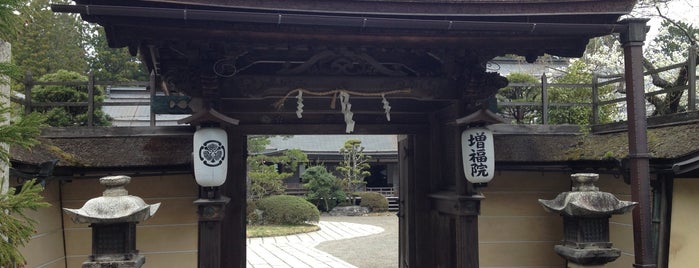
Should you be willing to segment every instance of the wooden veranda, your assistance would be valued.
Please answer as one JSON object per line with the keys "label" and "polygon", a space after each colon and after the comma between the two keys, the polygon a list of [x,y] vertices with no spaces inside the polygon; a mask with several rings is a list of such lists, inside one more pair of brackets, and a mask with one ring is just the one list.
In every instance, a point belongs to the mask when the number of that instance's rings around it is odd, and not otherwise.
{"label": "wooden veranda", "polygon": [[551,0],[377,1],[303,0],[299,1],[207,0],[130,1],[78,0],[75,5],[53,5],[53,11],[79,13],[84,20],[104,26],[111,47],[128,47],[133,54],[138,54],[157,78],[156,88],[170,96],[191,96],[188,106],[195,112],[211,108],[240,121],[238,126],[227,127],[230,150],[228,179],[220,191],[233,200],[227,210],[221,243],[205,247],[221,249],[220,267],[245,267],[245,136],[255,134],[316,134],[321,133],[400,134],[399,155],[401,163],[400,267],[478,267],[478,216],[483,198],[464,178],[459,150],[461,129],[455,124],[456,120],[485,107],[499,89],[507,85],[507,80],[498,74],[485,71],[485,63],[497,55],[519,54],[531,61],[544,54],[572,57],[581,57],[589,38],[618,33],[625,48],[629,114],[629,136],[631,144],[633,199],[641,203],[641,208],[634,211],[635,254],[637,267],[654,267],[648,237],[650,225],[648,196],[639,193],[648,192],[648,161],[643,110],[643,91],[640,54],[646,31],[645,20],[617,20],[631,10],[636,0]]}

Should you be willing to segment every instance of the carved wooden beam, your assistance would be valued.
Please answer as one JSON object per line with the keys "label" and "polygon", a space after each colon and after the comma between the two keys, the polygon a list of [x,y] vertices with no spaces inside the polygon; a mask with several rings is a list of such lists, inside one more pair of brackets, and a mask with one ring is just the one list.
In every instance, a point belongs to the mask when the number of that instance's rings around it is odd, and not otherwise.
{"label": "carved wooden beam", "polygon": [[[306,76],[278,76],[256,75],[240,75],[228,79],[222,87],[226,89],[223,97],[243,97],[259,99],[270,98],[284,98],[290,92],[297,89],[302,89],[321,93],[336,90],[345,90],[365,94],[377,94],[386,93],[387,97],[396,98],[406,98],[424,100],[434,100],[453,99],[459,96],[452,82],[445,78],[396,77],[370,77]],[[333,94],[329,94],[326,98],[332,98]]]}

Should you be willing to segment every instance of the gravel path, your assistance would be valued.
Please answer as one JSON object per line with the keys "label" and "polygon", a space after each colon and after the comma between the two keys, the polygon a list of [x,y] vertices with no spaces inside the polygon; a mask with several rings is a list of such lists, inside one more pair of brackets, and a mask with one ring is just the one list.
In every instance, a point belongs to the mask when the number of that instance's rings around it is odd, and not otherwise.
{"label": "gravel path", "polygon": [[359,216],[355,217],[337,216],[322,216],[321,221],[359,223],[381,227],[385,231],[378,234],[355,238],[322,242],[314,248],[331,255],[360,268],[393,268],[398,267],[398,217],[394,214],[388,214],[384,216]]}

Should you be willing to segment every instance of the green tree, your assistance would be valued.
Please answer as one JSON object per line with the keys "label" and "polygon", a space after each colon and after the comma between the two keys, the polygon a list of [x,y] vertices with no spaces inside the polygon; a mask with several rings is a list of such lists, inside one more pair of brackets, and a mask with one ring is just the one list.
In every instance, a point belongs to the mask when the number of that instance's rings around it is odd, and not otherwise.
{"label": "green tree", "polygon": [[[496,96],[499,103],[510,102],[540,102],[540,88],[537,84],[539,83],[539,79],[531,74],[521,73],[512,73],[507,76],[509,83],[507,87],[499,90]],[[504,115],[507,118],[512,118],[517,124],[528,123],[535,123],[536,119],[541,117],[540,114],[540,108],[537,106],[504,106],[500,108],[500,113]]]}
{"label": "green tree", "polygon": [[29,180],[23,184],[18,193],[15,193],[15,189],[11,188],[5,193],[0,193],[0,267],[14,267],[15,264],[26,264],[26,261],[18,249],[18,247],[24,246],[35,232],[37,222],[33,219],[29,218],[25,213],[26,210],[36,210],[40,208],[49,206],[49,204],[42,201],[43,198],[40,193],[44,189],[40,184],[36,184],[34,180]]}
{"label": "green tree", "polygon": [[[19,191],[9,187],[9,183],[3,175],[0,179],[0,267],[13,267],[26,264],[25,260],[18,248],[25,245],[31,238],[36,229],[36,221],[28,217],[25,213],[26,209],[36,210],[49,204],[42,201],[40,193],[42,189],[41,184],[35,184],[33,180],[26,181]],[[10,160],[9,146],[17,146],[28,148],[39,143],[37,139],[44,119],[41,115],[34,113],[21,117],[9,118],[13,110],[4,104],[0,104],[0,129],[0,161],[5,164],[3,168],[7,167]],[[0,82],[7,87],[7,71],[14,69],[5,63],[0,63]],[[4,5],[0,10],[0,33],[7,30],[3,24],[8,21],[7,16],[14,16],[6,11]],[[1,170],[6,174],[9,170]],[[5,56],[6,51],[1,51]]]}
{"label": "green tree", "polygon": [[301,176],[304,188],[308,190],[306,194],[306,199],[310,202],[316,202],[316,206],[318,206],[320,210],[327,211],[331,210],[337,203],[337,202],[345,199],[346,195],[342,190],[341,184],[337,177],[328,171],[325,166],[319,165],[308,168]]}
{"label": "green tree", "polygon": [[[699,38],[699,30],[686,23],[679,21],[666,20],[662,24],[663,31],[653,40],[658,45],[651,48],[650,51],[658,55],[663,55],[665,59],[659,62],[664,65],[670,65],[675,62],[685,61],[687,59],[683,52],[687,51],[689,45],[696,45]],[[681,112],[685,110],[681,104],[684,93],[684,89],[679,91],[672,91],[662,95],[647,95],[646,100],[654,107],[652,115],[663,115]],[[689,81],[688,71],[689,67],[687,63],[677,71],[666,73],[665,72],[651,74],[652,84],[662,90],[667,90],[681,86],[687,86]],[[657,71],[656,65],[649,57],[644,57],[643,62],[644,67],[650,71]],[[697,59],[699,63],[699,55]]]}
{"label": "green tree", "polygon": [[58,13],[54,13],[50,9],[48,0],[30,0],[20,16],[26,22],[18,31],[15,37],[9,40],[13,45],[13,59],[15,64],[24,71],[30,71],[34,76],[39,77],[62,69],[80,73],[87,72],[87,62],[85,44],[86,39],[83,31],[84,25],[77,15]]}
{"label": "green tree", "polygon": [[372,174],[367,170],[370,168],[369,162],[371,158],[369,155],[364,154],[364,148],[361,144],[361,140],[355,139],[347,139],[343,146],[339,151],[343,157],[343,159],[335,169],[340,172],[342,185],[345,192],[349,200],[354,204],[355,197],[352,193],[360,190],[359,188],[365,184],[364,178]]}
{"label": "green tree", "polygon": [[[87,88],[82,86],[44,85],[34,87],[32,94],[32,100],[39,102],[88,102],[88,97]],[[46,114],[50,126],[58,127],[82,125],[87,125],[88,119],[88,107],[55,107],[51,108],[40,108],[36,110]],[[45,75],[38,79],[38,81],[45,82],[87,82],[87,77],[74,72],[60,70],[55,73]],[[101,126],[106,126],[110,125],[110,118],[99,108],[99,104],[103,102],[104,98],[104,94],[100,87],[95,87],[94,93],[95,107],[93,121],[94,125]]]}
{"label": "green tree", "polygon": [[[589,106],[578,105],[570,107],[551,107],[549,111],[549,119],[551,124],[566,124],[589,125],[592,123],[592,108]],[[548,89],[549,101],[553,103],[590,103],[592,99],[592,89],[589,87],[551,87]],[[591,84],[593,75],[583,60],[574,60],[569,67],[565,75],[554,79],[554,83],[561,84]],[[608,105],[600,107],[599,114],[599,123],[608,123],[612,121],[612,116],[615,110],[613,106]],[[608,85],[598,89],[598,93],[602,100],[613,97],[612,93],[614,88]]]}
{"label": "green tree", "polygon": [[[635,9],[642,17],[657,17],[663,19],[657,34],[644,45],[644,53],[642,61],[644,68],[649,71],[655,71],[661,67],[686,62],[688,48],[697,44],[699,37],[699,31],[695,25],[677,19],[669,14],[668,6],[672,5],[676,7],[683,5],[690,8],[687,4],[677,0],[641,0]],[[583,58],[590,67],[598,73],[611,74],[624,74],[622,49],[617,36],[610,36],[592,39]],[[686,99],[683,91],[674,91],[659,95],[646,95],[646,100],[650,105],[648,111],[654,115],[670,114],[684,111]],[[688,84],[688,78],[687,73],[688,67],[686,63],[682,68],[662,72],[647,77],[646,91],[654,91],[674,89]]]}
{"label": "green tree", "polygon": [[285,150],[281,156],[272,156],[260,154],[254,155],[248,157],[248,178],[250,179],[249,188],[249,198],[253,200],[258,200],[267,196],[283,194],[286,189],[283,180],[293,175],[296,171],[300,163],[308,162],[307,156],[301,151],[297,149]]}
{"label": "green tree", "polygon": [[265,197],[275,195],[279,195],[284,193],[285,187],[282,180],[293,175],[293,173],[283,172],[278,172],[276,163],[264,161],[264,157],[254,157],[248,160],[248,176],[250,180],[249,192],[248,195],[251,200],[259,200]]}
{"label": "green tree", "polygon": [[104,30],[101,26],[94,26],[90,25],[89,30],[91,33],[88,40],[89,46],[95,51],[88,58],[90,71],[95,75],[96,80],[101,81],[148,81],[149,75],[141,61],[137,57],[130,55],[128,48],[109,48]]}
{"label": "green tree", "polygon": [[[4,177],[0,177],[0,267],[14,267],[18,264],[23,265],[26,261],[18,249],[30,240],[36,229],[36,221],[28,217],[23,213],[28,209],[35,210],[49,205],[42,201],[40,193],[42,186],[31,181],[26,181],[17,194],[14,188],[5,188],[8,184]],[[9,146],[19,146],[27,148],[38,143],[37,139],[44,118],[35,113],[22,117],[9,118],[12,108],[0,104],[0,122],[8,122],[8,124],[0,124],[0,144],[5,145],[0,147],[0,161],[8,164],[10,159]],[[5,43],[5,41],[15,36],[19,19],[14,12],[23,8],[24,1],[2,0],[0,7],[0,42]],[[4,62],[0,66],[0,75],[4,76],[0,81],[4,85],[8,84],[6,78],[16,68]]]}

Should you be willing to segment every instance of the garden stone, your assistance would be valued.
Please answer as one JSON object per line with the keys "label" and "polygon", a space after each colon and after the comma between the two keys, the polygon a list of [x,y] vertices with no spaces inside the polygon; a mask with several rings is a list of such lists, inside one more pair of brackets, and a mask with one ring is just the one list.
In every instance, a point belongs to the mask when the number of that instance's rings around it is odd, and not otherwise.
{"label": "garden stone", "polygon": [[329,213],[332,216],[366,216],[370,212],[368,208],[359,206],[340,206],[332,209]]}

